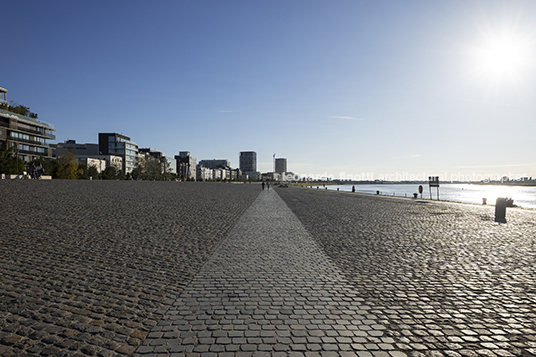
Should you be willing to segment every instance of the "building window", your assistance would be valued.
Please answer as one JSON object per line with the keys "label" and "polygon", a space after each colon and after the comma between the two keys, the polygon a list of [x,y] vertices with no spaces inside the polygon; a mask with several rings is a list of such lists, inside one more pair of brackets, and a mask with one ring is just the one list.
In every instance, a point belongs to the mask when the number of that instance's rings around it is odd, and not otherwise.
{"label": "building window", "polygon": [[10,134],[11,138],[15,139],[16,140],[25,140],[29,141],[30,140],[30,136],[29,135],[16,132],[11,132]]}
{"label": "building window", "polygon": [[113,136],[109,136],[108,138],[108,142],[110,143],[114,143],[115,141],[115,137]]}

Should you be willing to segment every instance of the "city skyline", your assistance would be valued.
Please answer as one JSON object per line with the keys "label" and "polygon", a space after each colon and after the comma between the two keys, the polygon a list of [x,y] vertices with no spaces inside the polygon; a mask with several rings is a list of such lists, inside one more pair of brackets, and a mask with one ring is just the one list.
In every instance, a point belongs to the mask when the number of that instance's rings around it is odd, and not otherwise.
{"label": "city skyline", "polygon": [[258,171],[273,172],[273,154],[291,159],[290,171],[304,175],[372,175],[376,180],[381,175],[504,175],[536,177],[536,163],[532,134],[536,128],[536,60],[536,26],[531,15],[536,12],[536,3],[531,1],[367,2],[344,1],[336,2],[308,1],[259,3],[242,1],[171,2],[148,3],[139,1],[119,2],[22,2],[7,0],[3,5],[5,27],[11,29],[5,40],[0,86],[9,90],[8,99],[27,106],[44,121],[55,125],[57,143],[70,139],[83,143],[97,142],[98,133],[110,132],[126,135],[140,147],[152,147],[171,157],[188,150],[198,159],[230,159],[232,167],[239,167],[239,153],[248,149],[257,152]]}

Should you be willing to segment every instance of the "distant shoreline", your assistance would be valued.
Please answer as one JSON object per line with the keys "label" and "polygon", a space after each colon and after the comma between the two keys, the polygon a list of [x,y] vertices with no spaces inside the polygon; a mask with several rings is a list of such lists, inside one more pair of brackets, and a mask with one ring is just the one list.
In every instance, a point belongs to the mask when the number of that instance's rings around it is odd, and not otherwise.
{"label": "distant shoreline", "polygon": [[[336,181],[336,182],[333,181],[329,182],[324,182],[308,183],[305,185],[310,186],[326,184],[335,185],[407,185],[429,185],[428,181],[403,181],[399,182],[395,181],[383,181],[379,182],[373,181],[342,182]],[[536,186],[536,181],[516,181],[502,182],[498,181],[482,182],[440,182],[440,185],[449,184],[463,184],[480,185],[503,186],[526,186],[531,187]]]}

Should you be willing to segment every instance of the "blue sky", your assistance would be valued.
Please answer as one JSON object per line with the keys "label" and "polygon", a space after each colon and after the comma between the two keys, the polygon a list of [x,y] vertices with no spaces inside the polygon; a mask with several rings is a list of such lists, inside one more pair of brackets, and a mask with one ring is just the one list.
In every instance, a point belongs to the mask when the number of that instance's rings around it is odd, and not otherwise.
{"label": "blue sky", "polygon": [[152,147],[170,156],[189,150],[197,159],[226,158],[237,168],[239,151],[257,151],[260,171],[272,171],[272,155],[288,158],[288,170],[306,175],[371,173],[374,178],[395,173],[437,175],[506,174],[536,176],[535,134],[536,130],[536,1],[103,1],[6,1],[2,2],[3,26],[0,86],[9,90],[8,99],[30,107],[44,121],[55,124],[57,141],[97,142],[99,132],[119,132],[128,136],[141,147]]}

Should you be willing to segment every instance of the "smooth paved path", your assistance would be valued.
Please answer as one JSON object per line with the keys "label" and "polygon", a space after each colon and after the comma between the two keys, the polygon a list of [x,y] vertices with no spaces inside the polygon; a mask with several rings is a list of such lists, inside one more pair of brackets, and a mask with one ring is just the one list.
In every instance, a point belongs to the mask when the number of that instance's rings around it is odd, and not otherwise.
{"label": "smooth paved path", "polygon": [[378,320],[371,307],[362,299],[336,266],[311,237],[301,223],[274,190],[264,190],[248,209],[208,261],[185,289],[137,350],[138,355],[151,354],[179,356],[187,355],[207,357],[220,356],[385,356],[398,357],[406,354],[395,351],[394,340],[385,334],[385,328]]}

